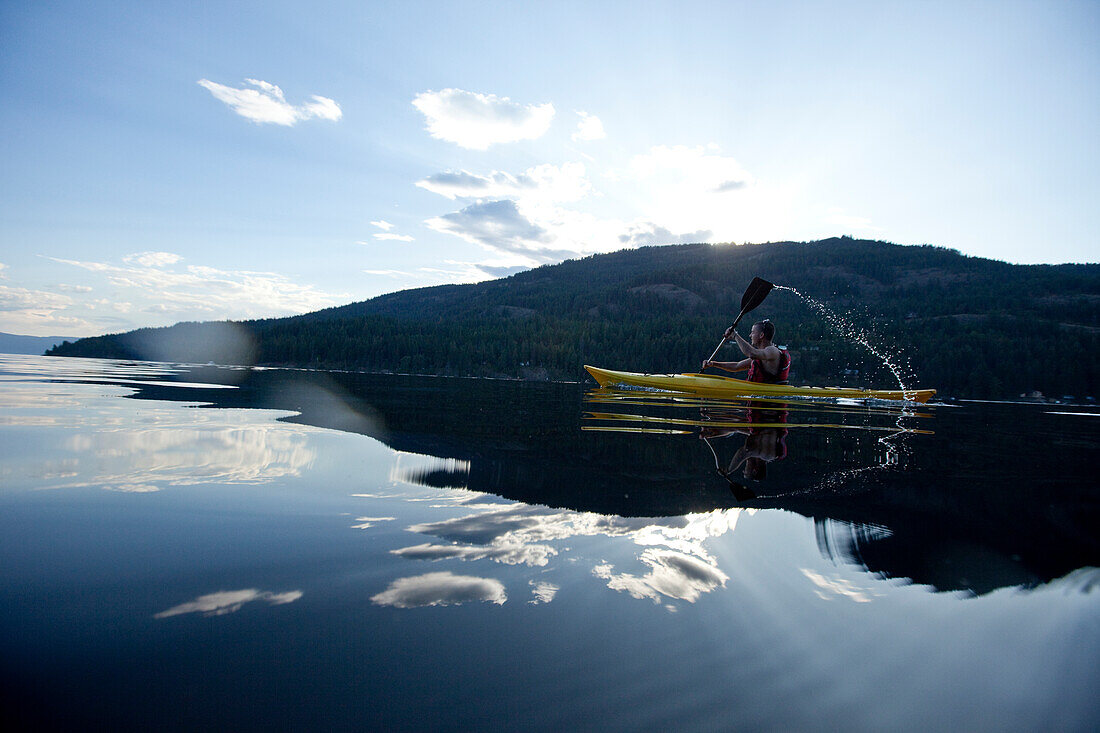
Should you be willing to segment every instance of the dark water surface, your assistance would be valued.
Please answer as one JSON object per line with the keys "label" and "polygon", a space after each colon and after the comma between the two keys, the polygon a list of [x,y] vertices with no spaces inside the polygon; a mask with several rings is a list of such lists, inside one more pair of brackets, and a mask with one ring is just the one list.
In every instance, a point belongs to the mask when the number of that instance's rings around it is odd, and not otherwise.
{"label": "dark water surface", "polygon": [[4,717],[19,722],[132,728],[707,729],[755,728],[1094,730],[1100,725],[1100,450],[1100,409],[1084,407],[973,403],[921,406],[880,403],[718,401],[556,384],[197,367],[0,355],[0,677]]}

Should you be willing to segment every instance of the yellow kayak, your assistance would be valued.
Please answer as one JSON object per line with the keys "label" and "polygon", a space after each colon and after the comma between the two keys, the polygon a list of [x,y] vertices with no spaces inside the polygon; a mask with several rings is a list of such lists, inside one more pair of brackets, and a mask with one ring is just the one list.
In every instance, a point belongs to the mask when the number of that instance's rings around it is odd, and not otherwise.
{"label": "yellow kayak", "polygon": [[585,365],[586,369],[602,387],[621,385],[643,387],[715,397],[740,395],[763,396],[788,396],[899,400],[915,401],[921,403],[928,402],[937,392],[933,389],[891,390],[875,390],[835,387],[802,387],[787,385],[758,383],[722,376],[695,373],[673,374],[646,374],[607,370]]}

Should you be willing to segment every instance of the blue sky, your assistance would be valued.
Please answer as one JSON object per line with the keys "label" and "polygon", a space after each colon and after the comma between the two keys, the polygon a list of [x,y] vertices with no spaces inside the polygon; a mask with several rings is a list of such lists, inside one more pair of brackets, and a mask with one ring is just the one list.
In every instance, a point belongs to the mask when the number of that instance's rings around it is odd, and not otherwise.
{"label": "blue sky", "polygon": [[1016,263],[1096,262],[1100,226],[1100,2],[606,3],[68,3],[6,2],[0,10],[0,332],[81,336],[177,322],[290,315],[412,287],[480,280],[571,257],[653,243],[805,240],[845,234],[909,244],[929,243]]}

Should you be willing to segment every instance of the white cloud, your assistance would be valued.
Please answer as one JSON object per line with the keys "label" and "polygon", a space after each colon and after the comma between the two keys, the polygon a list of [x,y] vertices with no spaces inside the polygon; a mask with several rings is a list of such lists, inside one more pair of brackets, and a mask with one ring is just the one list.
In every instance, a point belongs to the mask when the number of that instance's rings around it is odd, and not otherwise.
{"label": "white cloud", "polygon": [[74,300],[69,296],[53,292],[0,285],[0,330],[7,332],[30,335],[51,336],[55,335],[76,336],[88,333],[95,328],[89,321],[64,313],[73,306]]}
{"label": "white cloud", "polygon": [[411,242],[415,240],[411,235],[403,235],[392,233],[374,233],[374,238],[378,240],[389,241]]}
{"label": "white cloud", "polygon": [[676,234],[664,227],[659,226],[652,222],[637,222],[628,227],[625,233],[621,234],[618,239],[624,246],[637,247],[649,245],[708,242],[713,235],[713,231],[705,230]]}
{"label": "white cloud", "polygon": [[[805,181],[794,178],[779,184],[757,179],[734,158],[723,154],[717,145],[703,146],[655,146],[643,154],[634,156],[626,169],[611,172],[609,176],[617,187],[618,195],[638,201],[640,227],[649,223],[676,236],[712,232],[706,241],[767,241],[780,237],[799,239],[822,233],[819,217],[815,227],[807,228],[807,222],[819,216],[800,201],[806,196]],[[633,234],[625,229],[617,235]]]}
{"label": "white cloud", "polygon": [[[708,540],[734,530],[741,512],[735,509],[669,518],[624,518],[520,504],[508,505],[482,504],[470,507],[475,513],[409,526],[408,531],[435,536],[443,541],[416,545],[393,551],[396,555],[415,560],[479,560],[544,567],[554,562],[560,552],[551,543],[587,536],[622,537],[644,548],[638,559],[650,569],[647,574],[616,573],[610,564],[603,563],[594,568],[594,574],[605,580],[610,588],[661,603],[677,600],[693,602],[701,595],[724,585],[729,579],[704,545]],[[536,598],[546,603],[558,589],[553,584],[532,582]]]}
{"label": "white cloud", "polygon": [[868,589],[861,588],[849,580],[838,578],[828,578],[808,568],[801,568],[801,572],[816,586],[815,593],[824,600],[831,600],[836,597],[847,598],[858,603],[864,603],[872,601],[874,596],[878,594]]}
{"label": "white cloud", "polygon": [[527,265],[517,265],[495,259],[477,263],[445,260],[441,263],[444,267],[421,267],[415,270],[387,270],[365,269],[364,273],[376,276],[421,281],[433,284],[473,283],[496,278],[505,277],[531,268]]}
{"label": "white cloud", "polygon": [[474,264],[469,263],[478,270],[493,278],[503,278],[530,269],[530,267],[523,265],[495,265],[490,262],[482,262]]}
{"label": "white cloud", "polygon": [[652,569],[644,576],[636,576],[630,573],[614,574],[610,565],[602,564],[593,568],[593,574],[608,581],[608,587],[614,590],[625,591],[635,598],[648,598],[659,604],[663,597],[693,602],[701,595],[727,583],[728,576],[715,565],[706,560],[676,551],[649,548],[643,551],[640,560]]}
{"label": "white cloud", "polygon": [[425,221],[430,229],[459,237],[496,253],[504,260],[493,263],[494,267],[527,267],[596,253],[643,245],[715,241],[715,227],[708,222],[724,223],[736,187],[750,187],[752,179],[733,161],[702,148],[656,147],[644,156],[635,156],[630,171],[623,174],[627,191],[616,196],[636,201],[639,209],[658,215],[630,222],[600,216],[572,205],[603,194],[594,190],[584,163],[546,164],[531,167],[518,175],[498,170],[483,174],[462,170],[441,172],[418,181],[417,186],[452,200],[474,200],[463,209]]}
{"label": "white cloud", "polygon": [[7,279],[7,277],[4,271],[6,270],[8,266],[4,263],[0,263],[0,279]]}
{"label": "white cloud", "polygon": [[546,582],[541,582],[529,581],[530,585],[534,586],[532,592],[534,598],[527,603],[535,605],[551,602],[560,588],[556,585]]}
{"label": "white cloud", "polygon": [[45,312],[53,312],[65,308],[73,303],[73,299],[68,296],[45,291],[5,286],[0,286],[0,311],[14,311],[33,310]]}
{"label": "white cloud", "polygon": [[433,230],[458,236],[466,241],[497,251],[517,254],[526,259],[536,262],[551,258],[546,252],[546,246],[551,240],[549,233],[543,228],[523,216],[514,201],[506,199],[473,204],[459,211],[431,219],[425,223]]}
{"label": "white cloud", "polygon": [[517,176],[497,170],[487,175],[480,175],[463,170],[438,173],[416,182],[417,186],[450,199],[463,198],[487,199],[494,198],[510,198],[527,202],[540,202],[545,203],[575,201],[586,197],[592,191],[583,163],[570,162],[559,166],[545,164],[532,167]]}
{"label": "white cloud", "polygon": [[315,117],[333,121],[339,120],[343,115],[339,106],[334,100],[321,96],[313,95],[310,102],[296,106],[288,103],[282,90],[277,86],[261,80],[246,79],[245,82],[255,88],[235,88],[216,83],[203,78],[196,83],[208,90],[217,99],[225,103],[239,115],[256,123],[268,123],[291,126],[300,121]]}
{"label": "white cloud", "polygon": [[466,149],[485,150],[491,145],[538,138],[548,130],[555,113],[553,105],[549,103],[538,105],[524,105],[513,102],[508,98],[482,94],[451,88],[437,92],[428,91],[418,94],[412,103],[427,119],[427,128],[432,137],[454,143]]}
{"label": "white cloud", "polygon": [[577,141],[588,141],[606,138],[606,133],[599,118],[582,111],[576,111],[581,118],[575,131],[572,136],[572,140]]}
{"label": "white cloud", "polygon": [[392,229],[394,225],[384,220],[383,220],[369,222],[374,226],[384,230],[388,232]]}
{"label": "white cloud", "polygon": [[360,523],[352,526],[355,529],[367,529],[371,528],[380,522],[393,521],[396,517],[357,517],[355,521]]}
{"label": "white cloud", "polygon": [[179,605],[162,612],[155,614],[154,618],[160,619],[188,613],[201,613],[205,616],[218,616],[238,611],[246,603],[262,600],[272,605],[282,605],[296,601],[303,596],[302,591],[292,591],[280,594],[254,589],[245,589],[233,591],[222,591],[198,597],[193,601]]}
{"label": "white cloud", "polygon": [[62,284],[57,285],[58,290],[63,292],[86,293],[92,292],[93,288],[89,286]]}
{"label": "white cloud", "polygon": [[316,452],[300,427],[277,422],[226,426],[223,416],[202,414],[182,415],[177,411],[149,412],[146,423],[132,429],[95,430],[98,426],[75,422],[71,426],[73,434],[59,449],[58,457],[43,461],[44,472],[55,475],[65,472],[66,478],[41,487],[45,489],[73,489],[91,487],[109,490],[126,490],[126,486],[139,485],[154,490],[214,484],[259,485],[300,475],[316,458]]}
{"label": "white cloud", "polygon": [[104,275],[111,286],[125,294],[125,301],[146,303],[140,308],[146,312],[176,315],[196,319],[237,319],[302,313],[338,304],[345,296],[324,293],[309,285],[298,285],[281,274],[249,271],[230,271],[199,265],[175,267],[182,258],[168,253],[141,253],[124,257],[125,265],[54,258],[48,259]]}
{"label": "white cloud", "polygon": [[173,253],[163,252],[143,252],[127,255],[122,258],[127,264],[140,265],[146,267],[162,267],[180,262],[183,258],[179,255]]}
{"label": "white cloud", "polygon": [[548,564],[549,558],[557,555],[557,550],[547,545],[502,541],[492,543],[488,546],[451,544],[447,545],[433,544],[428,543],[394,550],[391,553],[410,559],[430,560],[455,559],[473,561],[487,558],[504,564],[513,565],[544,566]]}
{"label": "white cloud", "polygon": [[506,602],[507,596],[503,584],[495,579],[470,576],[461,576],[448,572],[437,572],[417,576],[397,579],[384,591],[370,598],[375,604],[400,608],[455,605],[476,601],[491,602],[499,605]]}

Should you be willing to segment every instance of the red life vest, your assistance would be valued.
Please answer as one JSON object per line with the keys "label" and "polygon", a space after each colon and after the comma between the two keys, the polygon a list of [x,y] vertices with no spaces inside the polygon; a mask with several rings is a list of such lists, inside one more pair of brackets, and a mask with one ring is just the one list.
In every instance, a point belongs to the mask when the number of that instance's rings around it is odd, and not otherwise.
{"label": "red life vest", "polygon": [[778,373],[773,375],[767,372],[762,361],[752,358],[747,378],[751,382],[777,384],[785,383],[788,379],[791,363],[791,358],[787,349],[780,349],[781,356],[780,360]]}

